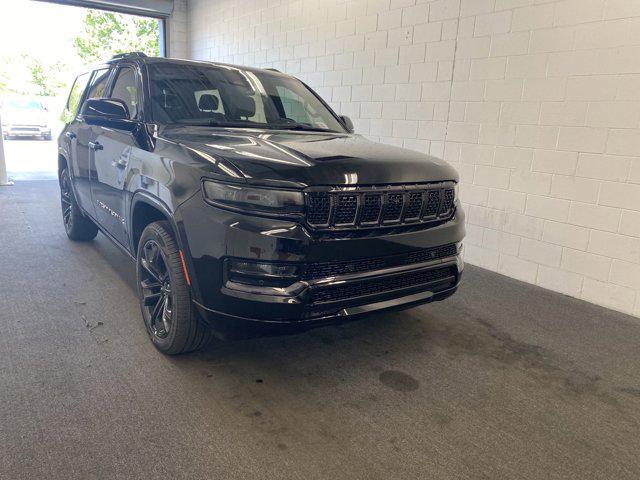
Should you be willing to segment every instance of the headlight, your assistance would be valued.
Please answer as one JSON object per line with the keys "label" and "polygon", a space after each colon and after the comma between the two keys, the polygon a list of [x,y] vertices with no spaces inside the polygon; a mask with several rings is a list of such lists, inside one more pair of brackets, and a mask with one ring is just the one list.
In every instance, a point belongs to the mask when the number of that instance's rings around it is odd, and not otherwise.
{"label": "headlight", "polygon": [[252,213],[272,215],[276,216],[283,215],[297,215],[303,213],[304,201],[302,192],[298,191],[263,188],[237,184],[228,184],[211,181],[204,181],[203,185],[205,200],[217,206]]}
{"label": "headlight", "polygon": [[456,202],[459,201],[459,182],[458,182],[454,184],[454,198]]}

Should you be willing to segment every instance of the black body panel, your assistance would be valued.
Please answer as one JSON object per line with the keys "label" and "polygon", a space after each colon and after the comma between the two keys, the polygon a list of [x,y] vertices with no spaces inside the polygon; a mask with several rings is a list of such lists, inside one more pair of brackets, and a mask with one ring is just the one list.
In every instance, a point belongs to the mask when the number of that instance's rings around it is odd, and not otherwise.
{"label": "black body panel", "polygon": [[[445,298],[457,289],[463,269],[461,243],[465,235],[464,216],[457,197],[446,215],[424,224],[418,217],[427,204],[427,188],[445,185],[452,192],[459,178],[455,170],[442,160],[419,153],[372,142],[356,134],[266,129],[163,125],[154,123],[149,105],[148,64],[156,62],[189,63],[180,61],[126,56],[108,65],[114,70],[124,65],[134,68],[141,86],[135,127],[125,131],[86,123],[80,114],[66,126],[59,139],[59,156],[69,166],[73,187],[83,211],[124,250],[135,258],[141,219],[138,212],[154,212],[172,222],[191,283],[192,299],[206,321],[220,332],[257,325],[314,326],[351,317],[376,310],[405,307]],[[331,233],[311,225],[302,218],[276,218],[242,213],[214,206],[204,201],[202,185],[207,180],[308,192],[315,189],[364,190],[421,188],[421,204],[407,192],[405,203],[394,215],[418,220],[366,229],[358,225]],[[285,285],[244,285],[228,278],[230,258],[293,264],[302,272]],[[314,279],[303,273],[314,269],[332,273]],[[112,73],[106,91],[111,91],[115,77]],[[367,201],[363,193],[354,209]],[[339,293],[341,283],[352,294]],[[359,209],[357,219],[368,219]],[[381,197],[380,203],[398,198]],[[428,251],[448,252],[444,254],[420,253]]]}

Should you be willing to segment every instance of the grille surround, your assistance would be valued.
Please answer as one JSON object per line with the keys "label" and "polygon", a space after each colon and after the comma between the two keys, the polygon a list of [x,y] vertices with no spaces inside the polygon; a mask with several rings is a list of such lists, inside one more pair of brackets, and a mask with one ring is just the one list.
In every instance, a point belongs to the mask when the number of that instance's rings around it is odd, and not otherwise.
{"label": "grille surround", "polygon": [[441,183],[426,184],[350,187],[312,187],[305,190],[305,222],[312,230],[331,231],[357,230],[426,224],[450,219],[454,216],[456,203],[454,182],[439,182]]}

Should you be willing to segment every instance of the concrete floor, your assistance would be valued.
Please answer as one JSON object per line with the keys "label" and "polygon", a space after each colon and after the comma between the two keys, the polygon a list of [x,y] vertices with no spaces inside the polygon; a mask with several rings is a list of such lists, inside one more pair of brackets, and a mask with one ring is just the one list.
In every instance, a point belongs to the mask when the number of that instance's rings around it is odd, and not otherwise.
{"label": "concrete floor", "polygon": [[59,132],[53,131],[53,140],[47,141],[30,137],[20,138],[15,138],[3,141],[5,154],[7,172],[9,178],[15,181],[30,180],[48,180],[57,178],[57,145],[56,138]]}
{"label": "concrete floor", "polygon": [[159,354],[147,339],[137,306],[133,266],[103,235],[87,245],[68,242],[61,225],[56,182],[24,182],[0,191],[0,479],[100,479],[161,478],[220,479],[581,479],[636,479],[640,477],[640,324],[639,320],[469,266],[462,291],[447,301],[401,313],[380,315],[357,323],[317,330],[296,336],[214,344],[203,353],[171,358]]}

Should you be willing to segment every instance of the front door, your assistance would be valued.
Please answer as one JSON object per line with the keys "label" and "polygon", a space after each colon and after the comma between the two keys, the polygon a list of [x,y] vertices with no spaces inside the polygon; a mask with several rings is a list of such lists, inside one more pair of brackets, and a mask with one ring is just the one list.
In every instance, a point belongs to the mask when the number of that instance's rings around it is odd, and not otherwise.
{"label": "front door", "polygon": [[[92,182],[92,194],[96,210],[97,218],[102,227],[122,245],[126,247],[129,243],[127,228],[128,205],[127,188],[130,160],[135,141],[131,133],[114,129],[95,126],[93,130],[93,140],[91,145],[95,162],[95,172]],[[131,119],[138,119],[138,108],[139,80],[134,67],[125,66],[119,68],[116,73],[110,98],[121,100],[127,105]]]}
{"label": "front door", "polygon": [[[71,154],[75,160],[72,164],[74,167],[71,175],[74,185],[74,189],[77,194],[80,206],[90,215],[94,217],[96,213],[91,194],[91,180],[93,173],[93,153],[90,148],[90,144],[93,138],[93,129],[83,121],[81,116],[77,116],[67,130],[66,134],[66,139],[69,143]],[[98,98],[104,96],[106,92],[106,87],[109,76],[109,70],[106,68],[95,71],[92,76],[90,85],[85,98]]]}

